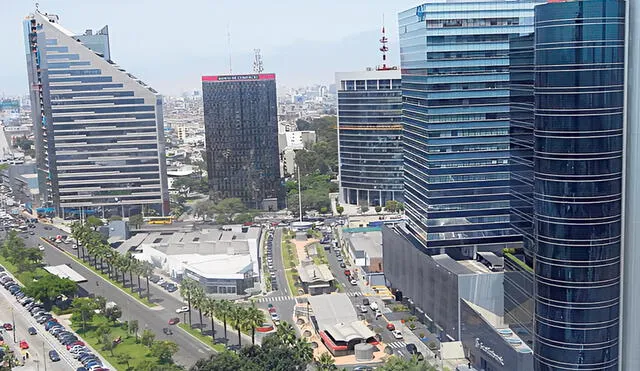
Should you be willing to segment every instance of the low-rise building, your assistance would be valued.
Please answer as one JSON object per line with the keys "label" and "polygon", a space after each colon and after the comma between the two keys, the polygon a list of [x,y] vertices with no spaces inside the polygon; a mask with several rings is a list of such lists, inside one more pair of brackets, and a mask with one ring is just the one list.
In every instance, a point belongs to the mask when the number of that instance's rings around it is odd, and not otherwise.
{"label": "low-rise building", "polygon": [[347,228],[343,229],[342,234],[344,241],[348,247],[348,252],[353,262],[367,273],[374,273],[383,272],[382,232],[378,226],[373,228]]}
{"label": "low-rise building", "polygon": [[317,295],[325,293],[331,293],[333,290],[335,279],[327,264],[315,265],[312,261],[308,260],[303,262],[297,267],[300,280],[302,284],[304,292],[311,295]]}
{"label": "low-rise building", "polygon": [[207,230],[188,232],[161,232],[139,233],[126,241],[117,249],[121,254],[132,250],[138,259],[149,261],[173,279],[179,281],[186,277],[196,280],[204,286],[207,293],[240,296],[245,296],[250,294],[260,279],[260,261],[259,242],[261,235],[261,228],[257,227],[227,226],[225,230]]}

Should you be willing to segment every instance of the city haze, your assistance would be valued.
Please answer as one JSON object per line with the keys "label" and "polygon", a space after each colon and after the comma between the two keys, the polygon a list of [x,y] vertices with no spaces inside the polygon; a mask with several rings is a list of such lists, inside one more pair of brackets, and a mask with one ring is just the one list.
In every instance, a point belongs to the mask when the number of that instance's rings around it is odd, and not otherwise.
{"label": "city haze", "polygon": [[[227,29],[231,32],[232,68],[234,73],[251,72],[254,48],[262,49],[265,71],[277,73],[279,86],[297,87],[313,83],[332,83],[335,71],[360,70],[380,63],[379,43],[383,14],[390,43],[390,62],[399,63],[397,35],[397,13],[419,3],[419,1],[400,0],[391,2],[379,0],[321,1],[296,2],[289,0],[267,3],[256,1],[216,1],[194,0],[160,3],[149,0],[113,0],[108,3],[71,0],[40,1],[40,11],[58,14],[63,25],[72,32],[82,34],[87,29],[98,30],[105,25],[109,26],[111,50],[113,60],[144,80],[163,94],[174,95],[200,88],[200,75],[229,73],[229,53]],[[3,9],[0,15],[0,48],[2,55],[0,62],[0,95],[21,95],[27,92],[24,43],[21,20],[35,9],[35,4],[27,1],[3,1]]]}

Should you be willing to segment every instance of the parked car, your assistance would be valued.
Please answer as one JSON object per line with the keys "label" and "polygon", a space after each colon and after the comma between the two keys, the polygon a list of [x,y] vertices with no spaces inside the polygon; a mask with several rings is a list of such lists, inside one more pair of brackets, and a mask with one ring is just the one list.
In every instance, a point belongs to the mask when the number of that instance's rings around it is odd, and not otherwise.
{"label": "parked car", "polygon": [[3,327],[6,331],[10,331],[13,330],[13,325],[10,323],[5,323],[4,322]]}
{"label": "parked car", "polygon": [[167,291],[171,293],[177,291],[178,287],[174,285],[170,285],[172,286],[167,287]]}
{"label": "parked car", "polygon": [[55,350],[50,350],[49,353],[49,357],[52,362],[56,362],[60,361],[60,358],[58,354]]}
{"label": "parked car", "polygon": [[189,311],[189,307],[187,306],[183,306],[181,307],[177,309],[176,308],[176,313],[182,313],[187,312]]}

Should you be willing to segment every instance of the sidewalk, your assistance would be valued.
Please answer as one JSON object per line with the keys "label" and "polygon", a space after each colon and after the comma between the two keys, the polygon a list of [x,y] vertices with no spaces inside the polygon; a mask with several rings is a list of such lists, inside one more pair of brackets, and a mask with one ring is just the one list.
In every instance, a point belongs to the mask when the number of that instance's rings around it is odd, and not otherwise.
{"label": "sidewalk", "polygon": [[438,363],[433,352],[410,330],[410,328],[400,321],[391,321],[395,326],[396,329],[400,330],[404,338],[404,342],[408,344],[411,343],[417,346],[418,351],[422,353],[426,361],[431,365],[438,367]]}

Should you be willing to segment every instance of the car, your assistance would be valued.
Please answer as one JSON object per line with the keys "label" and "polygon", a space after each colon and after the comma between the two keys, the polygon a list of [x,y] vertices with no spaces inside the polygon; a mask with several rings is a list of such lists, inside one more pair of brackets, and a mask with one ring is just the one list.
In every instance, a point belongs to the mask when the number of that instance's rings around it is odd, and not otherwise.
{"label": "car", "polygon": [[69,350],[75,346],[77,345],[81,346],[85,346],[85,343],[81,341],[76,340],[76,341],[69,344],[66,344],[67,350]]}
{"label": "car", "polygon": [[382,312],[380,310],[376,310],[375,313],[375,317],[376,319],[382,317]]}
{"label": "car", "polygon": [[167,291],[171,293],[176,291],[178,290],[177,286],[173,285],[171,287],[170,285],[167,289]]}
{"label": "car", "polygon": [[344,269],[344,275],[346,276],[350,276],[351,274],[350,270],[346,269],[345,271]]}
{"label": "car", "polygon": [[407,352],[412,355],[418,353],[417,347],[416,345],[411,343],[407,343],[405,347],[406,347]]}
{"label": "car", "polygon": [[4,323],[2,327],[7,331],[9,331],[13,330],[13,325],[10,323]]}
{"label": "car", "polygon": [[274,321],[279,321],[280,319],[279,315],[277,313],[273,312],[272,314],[271,312],[271,319]]}
{"label": "car", "polygon": [[175,318],[171,318],[168,322],[169,325],[174,325],[180,322],[180,319],[176,317]]}
{"label": "car", "polygon": [[346,264],[344,262],[340,262],[340,264],[339,264],[341,268],[346,268]]}
{"label": "car", "polygon": [[356,286],[357,286],[358,282],[357,284],[357,280],[353,279],[351,279],[350,282],[351,285]]}
{"label": "car", "polygon": [[157,275],[153,275],[149,277],[149,280],[154,283],[158,283],[161,279],[161,277]]}
{"label": "car", "polygon": [[368,311],[367,307],[363,305],[362,304],[359,308],[361,313],[367,313]]}
{"label": "car", "polygon": [[162,278],[161,278],[156,282],[157,284],[162,286],[162,283],[163,285],[166,281]]}
{"label": "car", "polygon": [[20,349],[29,349],[29,344],[25,341],[23,340],[19,342],[19,345]]}
{"label": "car", "polygon": [[78,249],[78,245],[77,244],[73,244],[72,247],[72,249],[77,250]]}
{"label": "car", "polygon": [[403,339],[403,336],[400,330],[393,330],[392,332],[392,336],[393,335],[395,339]]}
{"label": "car", "polygon": [[337,259],[338,261],[342,262],[343,261],[343,257],[342,256],[338,256]]}
{"label": "car", "polygon": [[28,333],[31,335],[35,335],[37,334],[37,330],[33,327],[29,327],[28,329]]}
{"label": "car", "polygon": [[56,362],[60,361],[60,358],[58,354],[55,350],[50,350],[48,354],[50,359],[52,362]]}
{"label": "car", "polygon": [[268,308],[268,312],[271,313],[276,313],[276,308],[272,306]]}
{"label": "car", "polygon": [[388,323],[386,326],[387,329],[391,331],[394,331],[395,329],[395,325],[392,323]]}
{"label": "car", "polygon": [[373,371],[374,369],[373,367],[367,366],[358,366],[353,368],[353,371]]}
{"label": "car", "polygon": [[89,371],[84,367],[79,367],[75,370],[78,371]]}
{"label": "car", "polygon": [[176,308],[176,313],[182,313],[187,312],[189,311],[189,307],[187,306],[183,306],[181,307],[177,309]]}
{"label": "car", "polygon": [[33,231],[29,231],[29,235],[35,235],[35,232]]}

